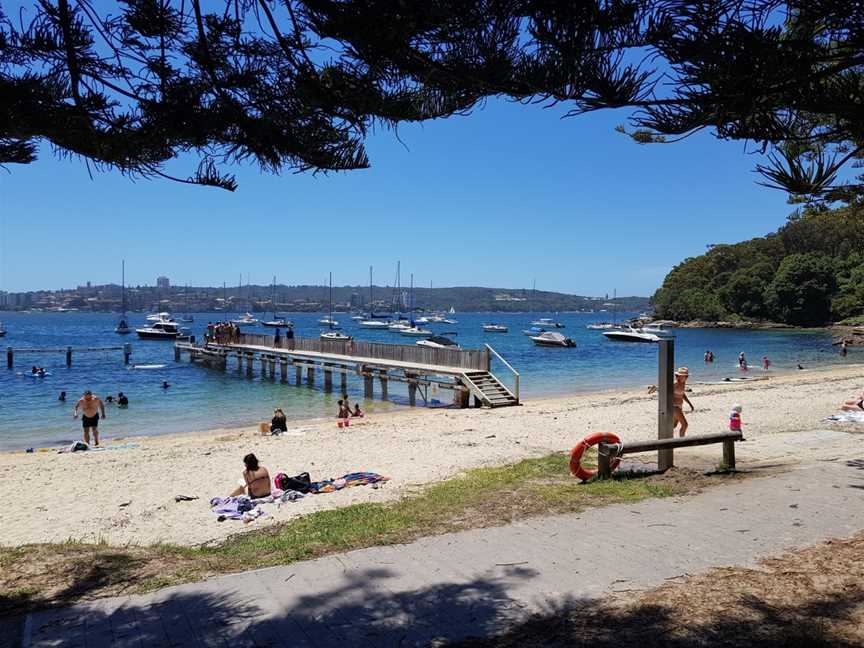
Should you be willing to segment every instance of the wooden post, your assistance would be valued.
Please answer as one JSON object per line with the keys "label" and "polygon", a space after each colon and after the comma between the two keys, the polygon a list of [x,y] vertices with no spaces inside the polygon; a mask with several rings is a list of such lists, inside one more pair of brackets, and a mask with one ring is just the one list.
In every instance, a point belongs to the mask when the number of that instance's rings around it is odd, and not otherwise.
{"label": "wooden post", "polygon": [[382,370],[379,375],[380,384],[381,392],[381,396],[382,400],[386,400],[388,397],[388,382],[389,384],[388,376],[386,370]]}
{"label": "wooden post", "polygon": [[[458,389],[454,389],[454,405],[460,408],[467,408],[469,404],[470,400],[470,393],[466,390]],[[464,386],[461,380],[457,379],[455,385]]]}
{"label": "wooden post", "polygon": [[478,397],[475,395],[473,398],[473,403],[475,408],[482,408],[483,404],[482,400]]}
{"label": "wooden post", "polygon": [[364,373],[364,394],[365,398],[370,399],[374,398],[374,386],[373,377],[371,373]]}
{"label": "wooden post", "polygon": [[299,386],[301,384],[302,380],[302,367],[296,364],[295,369],[295,384]]}
{"label": "wooden post", "polygon": [[12,346],[7,347],[6,355],[7,369],[13,369],[13,364],[14,354]]}
{"label": "wooden post", "polygon": [[607,479],[611,478],[610,446],[606,442],[602,442],[597,446],[598,450],[598,476],[602,479]]}
{"label": "wooden post", "polygon": [[735,449],[733,440],[727,440],[723,442],[723,462],[726,468],[730,470],[734,470],[736,466],[735,461]]}
{"label": "wooden post", "polygon": [[252,378],[254,369],[253,367],[254,357],[254,353],[247,353],[246,356],[247,363],[246,370],[247,377]]}
{"label": "wooden post", "polygon": [[181,359],[181,351],[179,347],[175,345],[174,350],[174,358],[175,362],[179,362]]}
{"label": "wooden post", "polygon": [[414,374],[406,372],[406,375],[410,380],[408,384],[409,406],[416,406],[416,400],[417,384],[415,380],[414,381],[415,376]]}
{"label": "wooden post", "polygon": [[268,358],[266,355],[262,354],[260,357],[261,371],[261,377],[266,379],[267,374],[267,370]]}
{"label": "wooden post", "polygon": [[347,371],[342,371],[340,374],[340,385],[342,393],[347,393]]}
{"label": "wooden post", "polygon": [[287,382],[287,375],[288,361],[286,357],[280,355],[280,382],[283,384]]}
{"label": "wooden post", "polygon": [[326,363],[324,366],[324,389],[328,392],[332,391],[333,383],[332,379],[333,377],[332,371]]}
{"label": "wooden post", "polygon": [[242,373],[243,367],[243,356],[242,352],[238,351],[237,354],[237,365],[238,373]]}
{"label": "wooden post", "polygon": [[[659,340],[658,346],[658,439],[672,438],[674,434],[673,400],[674,380],[674,363],[675,359],[674,340],[673,338]],[[663,472],[674,466],[673,448],[658,450],[658,469]]]}
{"label": "wooden post", "polygon": [[66,351],[66,364],[67,368],[72,366],[72,362],[72,348],[73,347],[69,346]]}
{"label": "wooden post", "polygon": [[314,384],[314,374],[315,370],[314,367],[310,366],[308,368],[307,366],[306,380],[307,384]]}

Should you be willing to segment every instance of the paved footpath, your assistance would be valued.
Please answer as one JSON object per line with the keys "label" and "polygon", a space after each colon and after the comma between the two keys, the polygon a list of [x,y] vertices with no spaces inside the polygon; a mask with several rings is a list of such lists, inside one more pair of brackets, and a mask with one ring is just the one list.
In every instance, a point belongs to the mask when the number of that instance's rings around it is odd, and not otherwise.
{"label": "paved footpath", "polygon": [[864,460],[840,458],[799,467],[781,475],[743,480],[689,497],[661,499],[588,510],[580,514],[541,518],[497,528],[468,531],[423,539],[410,545],[371,548],[282,567],[247,572],[157,591],[148,595],[113,598],[29,615],[16,642],[25,647],[82,646],[89,648],[142,646],[223,647],[425,646],[438,641],[498,633],[512,622],[566,601],[601,597],[614,591],[643,589],[662,584],[665,580],[717,566],[746,565],[786,549],[850,535],[864,528]]}

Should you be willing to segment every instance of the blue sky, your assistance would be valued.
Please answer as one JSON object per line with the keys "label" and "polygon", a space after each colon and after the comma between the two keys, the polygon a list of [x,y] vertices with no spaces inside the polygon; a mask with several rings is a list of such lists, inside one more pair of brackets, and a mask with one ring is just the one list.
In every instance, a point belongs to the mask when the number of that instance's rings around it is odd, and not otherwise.
{"label": "blue sky", "polygon": [[[255,283],[268,284],[274,274],[286,284],[325,283],[330,270],[336,285],[368,283],[368,265],[375,265],[375,284],[392,283],[397,259],[402,261],[403,278],[414,272],[416,284],[530,287],[583,294],[651,295],[671,267],[686,257],[702,253],[707,243],[732,242],[774,231],[791,211],[784,193],[757,186],[752,170],[759,158],[745,153],[743,144],[719,142],[706,133],[674,145],[639,146],[612,130],[626,115],[607,113],[561,120],[562,110],[494,101],[474,114],[399,128],[400,143],[392,132],[382,131],[369,138],[372,169],[333,175],[264,175],[254,167],[236,167],[240,188],[234,193],[156,180],[131,181],[116,173],[94,173],[92,181],[82,160],[57,160],[46,147],[38,163],[0,170],[0,290],[17,291],[119,281],[121,259],[127,259],[127,283],[152,285],[161,273],[180,285],[236,285],[240,273]],[[187,176],[194,166],[191,162],[175,170]]]}

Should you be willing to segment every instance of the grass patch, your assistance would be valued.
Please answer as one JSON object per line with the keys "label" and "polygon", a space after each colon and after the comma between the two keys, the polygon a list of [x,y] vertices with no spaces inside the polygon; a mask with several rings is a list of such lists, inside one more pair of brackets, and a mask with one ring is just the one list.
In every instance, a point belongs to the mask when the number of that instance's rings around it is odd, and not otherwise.
{"label": "grass patch", "polygon": [[219,574],[279,565],[365,547],[408,542],[422,537],[471,528],[494,526],[537,515],[576,512],[584,508],[687,493],[716,480],[691,471],[673,470],[665,475],[630,479],[624,478],[580,484],[569,475],[567,455],[554,454],[505,466],[473,469],[451,479],[423,487],[417,492],[395,502],[358,504],[332,510],[320,511],[277,525],[233,536],[216,546],[190,547],[171,545],[129,546],[122,547],[74,542],[29,545],[13,548],[0,548],[0,617],[31,609],[97,597],[143,592]]}

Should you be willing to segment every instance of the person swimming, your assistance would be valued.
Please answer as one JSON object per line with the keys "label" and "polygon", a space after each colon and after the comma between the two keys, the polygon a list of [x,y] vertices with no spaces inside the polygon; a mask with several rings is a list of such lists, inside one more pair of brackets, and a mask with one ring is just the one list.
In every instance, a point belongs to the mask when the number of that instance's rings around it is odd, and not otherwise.
{"label": "person swimming", "polygon": [[163,381],[162,385],[160,386],[164,389],[168,389],[171,386],[167,381]]}
{"label": "person swimming", "polygon": [[67,401],[66,400],[66,393],[65,391],[61,391],[58,397],[58,401],[63,402]]}
{"label": "person swimming", "polygon": [[118,392],[117,402],[119,406],[124,407],[128,406],[129,402],[128,398],[127,398],[123,392]]}
{"label": "person swimming", "polygon": [[364,413],[361,409],[359,405],[359,403],[355,403],[354,410],[351,414],[352,417],[363,417]]}

